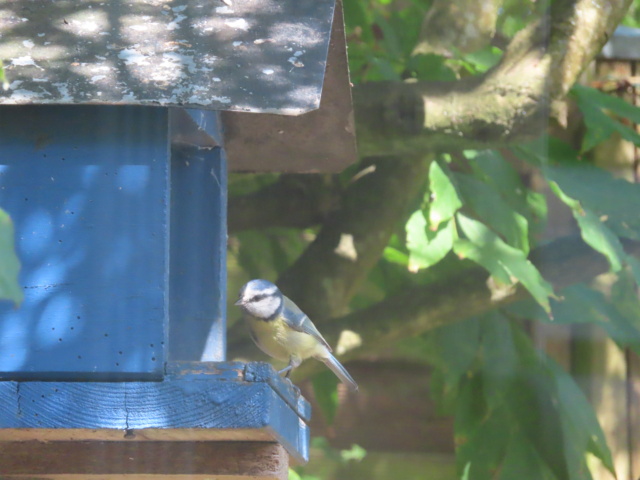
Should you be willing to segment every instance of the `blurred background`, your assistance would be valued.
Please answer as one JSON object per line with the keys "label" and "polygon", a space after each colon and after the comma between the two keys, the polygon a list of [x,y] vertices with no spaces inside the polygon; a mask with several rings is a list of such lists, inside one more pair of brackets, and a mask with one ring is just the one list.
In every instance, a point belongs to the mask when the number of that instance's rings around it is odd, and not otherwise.
{"label": "blurred background", "polygon": [[292,377],[313,405],[311,462],[292,470],[291,479],[480,479],[637,479],[640,475],[640,307],[638,292],[640,277],[639,99],[640,1],[542,0],[343,0],[360,162],[337,174],[231,174],[229,182],[229,359],[267,359],[252,343],[233,301],[241,285],[252,277],[275,281],[313,320],[361,387],[359,393],[349,393],[318,361],[306,361]]}

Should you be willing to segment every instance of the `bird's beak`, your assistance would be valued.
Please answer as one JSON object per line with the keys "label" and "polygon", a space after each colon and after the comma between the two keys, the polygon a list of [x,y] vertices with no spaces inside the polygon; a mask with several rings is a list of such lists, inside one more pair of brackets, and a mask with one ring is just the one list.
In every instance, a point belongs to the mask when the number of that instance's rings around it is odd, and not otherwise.
{"label": "bird's beak", "polygon": [[233,304],[236,306],[241,306],[243,303],[242,298],[240,298]]}

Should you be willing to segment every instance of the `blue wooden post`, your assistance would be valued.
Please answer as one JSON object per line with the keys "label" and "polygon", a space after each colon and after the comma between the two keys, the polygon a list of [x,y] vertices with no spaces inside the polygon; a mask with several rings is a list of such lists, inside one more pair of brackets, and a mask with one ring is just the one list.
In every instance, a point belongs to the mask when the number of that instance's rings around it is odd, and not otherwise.
{"label": "blue wooden post", "polygon": [[[174,149],[171,164],[171,227],[170,243],[171,247],[170,264],[170,326],[169,359],[175,360],[223,361],[226,357],[225,331],[226,281],[226,226],[227,168],[223,150],[219,148],[205,149],[183,147]],[[195,125],[205,125],[209,135],[218,135],[219,125],[217,112],[187,111],[199,122]]]}

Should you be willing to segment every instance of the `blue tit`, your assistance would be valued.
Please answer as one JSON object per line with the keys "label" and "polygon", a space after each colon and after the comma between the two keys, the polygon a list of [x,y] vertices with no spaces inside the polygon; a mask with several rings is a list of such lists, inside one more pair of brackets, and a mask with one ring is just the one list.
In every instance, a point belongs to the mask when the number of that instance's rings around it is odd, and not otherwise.
{"label": "blue tit", "polygon": [[276,285],[266,280],[254,279],[245,284],[241,289],[235,305],[239,306],[247,315],[251,336],[258,347],[268,355],[276,359],[288,362],[288,366],[278,373],[285,373],[286,377],[306,359],[312,357],[321,361],[331,369],[341,381],[353,390],[357,390],[357,384],[346,370],[332,354],[332,349],[306,314],[292,301],[281,293]]}

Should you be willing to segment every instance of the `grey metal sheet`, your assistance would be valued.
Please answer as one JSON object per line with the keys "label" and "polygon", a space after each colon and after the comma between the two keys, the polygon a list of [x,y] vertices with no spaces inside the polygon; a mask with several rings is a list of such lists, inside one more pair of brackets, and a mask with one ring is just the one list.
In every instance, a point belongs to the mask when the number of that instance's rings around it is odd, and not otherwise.
{"label": "grey metal sheet", "polygon": [[610,59],[631,60],[636,60],[640,59],[640,29],[624,26],[619,26],[604,47],[599,57]]}
{"label": "grey metal sheet", "polygon": [[75,104],[98,103],[179,106],[298,115],[319,107],[335,0],[140,0],[118,1],[80,0],[0,0],[0,57],[4,62],[9,88],[0,92],[0,104]]}

